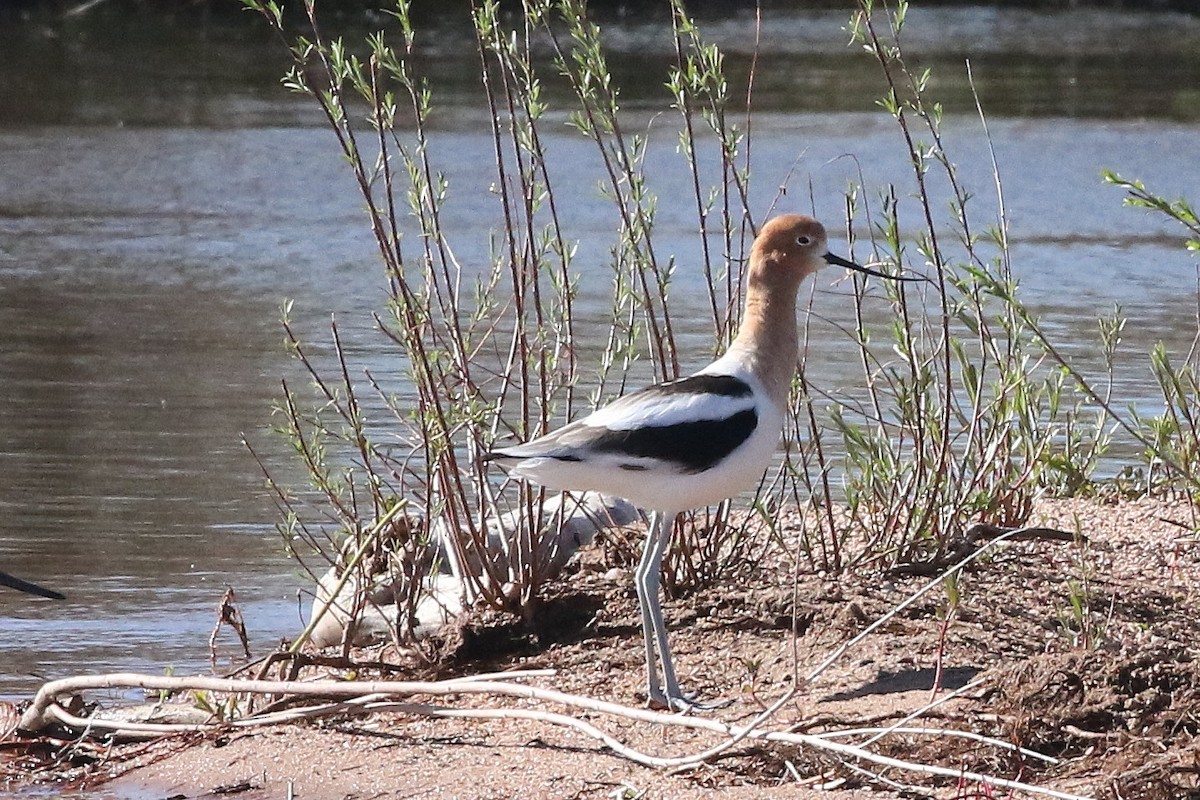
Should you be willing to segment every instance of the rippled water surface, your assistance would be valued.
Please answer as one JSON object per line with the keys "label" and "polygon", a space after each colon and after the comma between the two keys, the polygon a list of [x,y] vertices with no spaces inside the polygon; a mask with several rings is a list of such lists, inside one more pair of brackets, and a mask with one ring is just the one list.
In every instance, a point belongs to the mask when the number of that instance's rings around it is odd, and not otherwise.
{"label": "rippled water surface", "polygon": [[[277,513],[241,437],[245,434],[273,472],[300,485],[303,479],[284,443],[267,432],[281,379],[298,377],[282,343],[277,310],[290,297],[297,326],[317,332],[334,312],[358,361],[385,376],[400,370],[395,356],[371,330],[370,311],[382,307],[383,282],[351,179],[313,109],[277,86],[283,61],[270,38],[251,22],[109,24],[99,19],[68,24],[40,22],[0,27],[0,424],[0,569],[61,589],[70,599],[56,603],[0,590],[0,696],[24,696],[43,679],[90,671],[208,669],[207,640],[222,591],[234,586],[257,654],[298,630],[297,591],[303,587],[273,528]],[[974,112],[962,60],[970,57],[1004,180],[1016,265],[1026,294],[1056,338],[1083,363],[1094,363],[1095,317],[1119,302],[1130,318],[1117,388],[1121,402],[1152,408],[1156,399],[1141,354],[1159,337],[1182,350],[1196,333],[1196,266],[1173,229],[1142,212],[1122,208],[1120,192],[1100,185],[1101,167],[1141,178],[1168,196],[1196,193],[1200,144],[1200,19],[1181,16],[946,9],[912,12],[906,33],[911,59],[934,69],[933,91],[947,106],[945,139],[984,220],[994,205],[988,145]],[[756,69],[753,205],[763,215],[790,174],[787,206],[837,219],[847,183],[865,179],[870,197],[891,181],[911,193],[904,148],[894,124],[872,105],[882,86],[870,58],[845,45],[845,13],[766,16]],[[696,318],[689,364],[700,364],[707,340],[694,217],[663,79],[672,54],[661,22],[620,22],[606,26],[630,119],[650,136],[646,167],[659,202],[657,248],[679,256],[678,319]],[[439,93],[433,156],[452,186],[444,218],[465,264],[487,257],[488,227],[499,227],[489,139],[467,33],[442,22],[422,57]],[[607,306],[606,254],[616,221],[594,187],[601,174],[591,145],[566,127],[549,124],[544,131],[559,179],[560,212],[580,246],[584,316]],[[703,28],[729,48],[731,75],[747,75],[756,35],[752,16],[709,19]],[[831,336],[812,369],[826,385],[857,380],[839,366],[837,337]],[[818,295],[818,339],[850,316],[840,292]],[[222,637],[221,665],[237,651]]]}

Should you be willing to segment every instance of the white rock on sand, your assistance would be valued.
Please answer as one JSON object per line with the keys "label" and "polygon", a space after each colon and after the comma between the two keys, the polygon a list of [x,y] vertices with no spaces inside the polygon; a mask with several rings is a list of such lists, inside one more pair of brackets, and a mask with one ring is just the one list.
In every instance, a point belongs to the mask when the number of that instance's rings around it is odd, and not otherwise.
{"label": "white rock on sand", "polygon": [[[462,614],[475,599],[473,587],[502,575],[502,591],[519,584],[519,569],[522,559],[518,540],[520,508],[488,521],[486,538],[482,550],[452,533],[444,523],[435,526],[427,552],[419,554],[437,568],[430,574],[415,608],[414,633],[419,639],[432,634]],[[342,583],[343,563],[330,568],[319,582],[311,613],[321,617],[309,640],[319,648],[337,645],[345,638],[352,645],[361,646],[389,639],[396,627],[399,613],[396,597],[404,597],[404,576],[390,570],[371,575],[368,586],[362,587],[363,570],[356,570]],[[591,543],[599,530],[626,525],[642,520],[641,512],[625,500],[587,492],[579,495],[557,494],[542,504],[543,530],[536,537],[539,563],[543,564],[548,579],[558,574],[579,549]],[[350,553],[344,548],[342,562]]]}

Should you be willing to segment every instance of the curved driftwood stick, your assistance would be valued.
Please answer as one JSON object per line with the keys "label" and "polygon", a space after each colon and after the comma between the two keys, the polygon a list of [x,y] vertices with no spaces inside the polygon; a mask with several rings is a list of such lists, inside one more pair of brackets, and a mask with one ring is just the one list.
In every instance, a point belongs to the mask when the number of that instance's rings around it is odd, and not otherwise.
{"label": "curved driftwood stick", "polygon": [[[51,724],[50,708],[56,705],[59,696],[97,689],[145,689],[163,691],[197,690],[231,693],[285,695],[336,698],[355,698],[369,695],[402,696],[417,694],[450,695],[454,694],[491,693],[527,698],[532,687],[500,682],[507,679],[553,675],[553,670],[528,670],[485,674],[434,682],[414,681],[298,681],[242,680],[198,676],[181,677],[132,673],[115,673],[91,676],[79,676],[48,682],[41,687],[22,716],[18,729],[36,733]],[[183,730],[209,729],[214,726],[173,726]],[[511,691],[488,692],[487,686],[506,687]],[[592,701],[601,706],[625,707],[600,701]],[[88,720],[93,727],[102,721]]]}
{"label": "curved driftwood stick", "polygon": [[[708,731],[733,740],[751,739],[812,747],[846,759],[918,773],[969,781],[1066,800],[1088,800],[1078,795],[959,769],[910,762],[877,754],[856,745],[844,744],[820,736],[731,725],[720,721],[656,712],[501,680],[458,679],[435,682],[399,681],[344,682],[332,681],[275,681],[192,678],[119,673],[106,675],[71,678],[45,684],[24,716],[20,727],[36,731],[56,721],[81,729],[100,729],[149,735],[263,725],[337,713],[397,712],[439,718],[528,719],[571,728],[597,740],[620,756],[649,767],[666,768],[691,766],[707,759],[716,748],[681,757],[663,757],[644,753],[628,746],[590,722],[567,714],[540,710],[493,708],[453,708],[422,703],[387,701],[385,697],[420,695],[446,696],[476,694],[533,699],[655,724],[681,726]],[[199,690],[240,693],[348,698],[343,701],[312,708],[290,710],[218,724],[198,725],[132,723],[76,717],[55,703],[57,695],[99,688],[141,688],[159,690]]]}

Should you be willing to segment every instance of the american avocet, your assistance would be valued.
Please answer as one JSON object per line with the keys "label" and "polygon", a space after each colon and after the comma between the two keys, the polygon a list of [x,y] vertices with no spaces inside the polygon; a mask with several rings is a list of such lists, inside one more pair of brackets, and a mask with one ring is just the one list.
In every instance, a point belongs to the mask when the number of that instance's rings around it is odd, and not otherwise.
{"label": "american avocet", "polygon": [[42,587],[38,585],[21,579],[4,572],[0,571],[0,586],[4,586],[28,593],[51,599],[56,599],[61,600],[66,598],[61,593]]}
{"label": "american avocet", "polygon": [[[653,706],[685,711],[698,705],[679,690],[659,599],[661,562],[679,512],[713,504],[742,492],[759,481],[778,446],[798,358],[797,293],[803,279],[829,263],[879,277],[893,278],[828,253],[826,229],[816,220],[803,215],[784,215],[770,220],[756,237],[751,250],[742,327],[724,356],[692,376],[656,385],[624,396],[561,429],[524,444],[494,450],[485,457],[507,466],[512,474],[554,490],[592,490],[623,498],[652,512],[645,548],[635,576],[646,649],[649,703]],[[660,660],[665,688],[659,683],[656,660]]]}

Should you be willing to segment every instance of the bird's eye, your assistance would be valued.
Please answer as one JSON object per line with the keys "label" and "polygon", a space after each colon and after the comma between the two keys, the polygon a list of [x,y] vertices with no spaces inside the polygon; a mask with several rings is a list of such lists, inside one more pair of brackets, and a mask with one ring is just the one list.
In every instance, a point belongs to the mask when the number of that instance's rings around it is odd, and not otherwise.
{"label": "bird's eye", "polygon": [[798,245],[805,246],[809,245],[813,241],[810,237],[806,235],[801,235],[797,237],[796,242]]}

